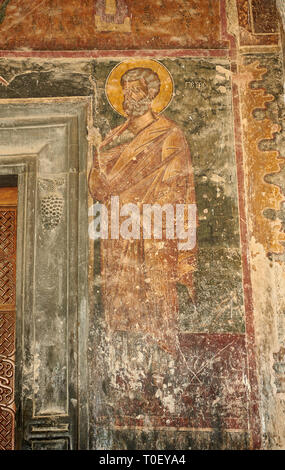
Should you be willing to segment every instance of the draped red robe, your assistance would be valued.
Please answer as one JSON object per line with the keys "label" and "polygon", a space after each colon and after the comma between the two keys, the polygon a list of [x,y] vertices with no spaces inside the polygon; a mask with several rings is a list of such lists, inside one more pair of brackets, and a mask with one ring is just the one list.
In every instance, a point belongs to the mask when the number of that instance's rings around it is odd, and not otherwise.
{"label": "draped red robe", "polygon": [[[102,290],[106,321],[111,331],[131,331],[145,333],[147,337],[156,340],[161,347],[171,353],[177,353],[178,343],[178,333],[177,317],[178,311],[177,282],[186,285],[191,298],[194,299],[193,274],[196,264],[196,247],[189,251],[178,251],[178,239],[148,240],[125,240],[121,238],[117,240],[101,240]],[[129,142],[116,144],[108,149],[113,136],[115,141],[118,136],[125,131],[126,125],[120,126],[112,131],[110,136],[102,143],[99,157],[100,169],[92,167],[89,177],[89,189],[93,198],[109,206],[111,196],[119,196],[121,205],[128,203],[143,204],[173,204],[195,204],[195,194],[193,172],[188,144],[181,130],[171,121],[163,116],[159,116],[152,123],[142,130]]]}

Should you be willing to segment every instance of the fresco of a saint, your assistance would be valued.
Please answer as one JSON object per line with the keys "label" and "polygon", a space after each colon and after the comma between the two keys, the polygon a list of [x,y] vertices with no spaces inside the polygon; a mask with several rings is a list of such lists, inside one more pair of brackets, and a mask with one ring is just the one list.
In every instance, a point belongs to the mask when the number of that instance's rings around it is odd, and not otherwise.
{"label": "fresco of a saint", "polygon": [[[114,68],[108,78],[106,86],[107,97],[115,110],[126,117],[125,122],[111,131],[98,146],[89,176],[89,190],[94,200],[102,202],[109,208],[111,196],[118,196],[121,205],[133,203],[140,206],[144,204],[174,205],[179,204],[195,204],[195,193],[193,171],[189,149],[185,136],[175,123],[161,114],[171,100],[173,92],[173,84],[170,74],[164,66],[155,60],[142,60],[124,61]],[[177,283],[187,286],[190,299],[194,302],[193,274],[196,268],[196,247],[190,250],[179,251],[177,238],[169,239],[123,239],[120,235],[118,239],[101,239],[101,269],[103,302],[106,321],[110,331],[128,331],[144,333],[146,337],[157,342],[160,347],[172,354],[176,354],[179,348],[178,337],[178,306]]]}

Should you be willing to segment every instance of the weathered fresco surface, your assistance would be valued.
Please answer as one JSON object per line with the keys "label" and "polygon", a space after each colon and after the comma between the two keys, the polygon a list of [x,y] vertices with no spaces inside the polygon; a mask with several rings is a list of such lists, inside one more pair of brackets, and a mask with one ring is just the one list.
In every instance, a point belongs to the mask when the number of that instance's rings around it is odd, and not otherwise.
{"label": "weathered fresco surface", "polygon": [[190,2],[182,0],[175,2],[168,0],[149,0],[142,2],[127,0],[122,0],[115,2],[108,0],[85,0],[81,2],[73,0],[67,4],[64,0],[46,0],[30,3],[13,0],[7,5],[6,14],[2,24],[0,48],[7,50],[28,48],[38,50],[63,50],[122,49],[147,49],[196,47],[217,48],[226,47],[226,43],[220,36],[220,0],[194,0]]}
{"label": "weathered fresco surface", "polygon": [[237,3],[240,31],[240,46],[255,45],[263,45],[278,44],[278,33],[279,29],[278,25],[276,3],[274,0],[269,0],[265,2],[261,0],[239,0]]}
{"label": "weathered fresco surface", "polygon": [[[190,300],[186,286],[178,285],[180,334],[179,343],[180,353],[178,358],[166,353],[154,344],[149,344],[143,331],[137,333],[117,331],[110,336],[106,327],[103,306],[100,302],[100,277],[99,244],[95,248],[94,261],[96,273],[91,271],[91,280],[95,278],[94,292],[98,294],[96,323],[94,327],[94,344],[101,344],[98,353],[90,355],[90,362],[94,364],[93,370],[100,370],[105,372],[102,378],[103,388],[97,392],[102,402],[96,414],[102,415],[97,424],[104,425],[112,424],[117,428],[128,426],[146,429],[150,426],[164,428],[216,428],[239,430],[242,436],[247,435],[248,419],[246,408],[241,404],[247,402],[247,390],[242,378],[247,375],[246,356],[244,340],[245,324],[243,303],[241,263],[238,216],[237,183],[234,150],[231,144],[233,137],[233,120],[230,83],[224,74],[217,79],[217,67],[229,68],[227,63],[204,60],[181,59],[162,61],[174,77],[175,96],[164,114],[185,130],[190,149],[194,171],[199,224],[197,240],[198,250],[198,266],[194,276],[197,300],[195,304]],[[114,67],[114,62],[97,65],[94,78],[102,77],[101,95],[98,99],[98,116],[102,115],[101,109],[106,109],[103,122],[96,122],[103,131],[109,114],[114,120],[114,111],[108,108],[104,91],[104,79]],[[165,327],[161,333],[167,338],[169,333]],[[184,102],[192,103],[185,108]],[[223,121],[223,132],[219,131]],[[216,423],[217,416],[220,423]]]}
{"label": "weathered fresco surface", "polygon": [[[280,27],[275,0],[237,0],[117,1],[93,0],[65,2],[61,0],[44,0],[35,4],[12,0],[3,3],[0,12],[0,104],[10,117],[12,102],[27,107],[27,117],[34,117],[36,106],[42,107],[42,116],[47,112],[46,99],[52,99],[67,118],[72,116],[71,107],[65,105],[67,97],[72,100],[86,99],[87,110],[80,142],[89,143],[88,157],[80,171],[81,187],[79,204],[86,223],[79,227],[80,238],[86,242],[86,265],[89,280],[81,281],[89,291],[85,298],[88,314],[80,317],[78,353],[81,357],[79,370],[69,375],[72,397],[85,396],[89,411],[77,426],[88,439],[79,438],[79,446],[102,449],[209,449],[285,448],[284,353],[284,233],[284,77]],[[144,311],[147,295],[144,290],[140,303],[136,301],[134,286],[128,287],[127,276],[122,276],[122,288],[116,280],[116,295],[104,283],[104,242],[88,240],[88,226],[95,217],[87,217],[87,211],[104,185],[95,182],[88,193],[87,179],[99,146],[91,137],[93,129],[104,141],[116,127],[126,124],[126,118],[115,111],[106,95],[106,85],[111,72],[121,63],[133,61],[141,66],[144,60],[156,60],[173,79],[173,97],[159,116],[176,129],[190,154],[198,221],[194,271],[191,278],[192,288],[175,278],[174,296],[167,301],[168,315],[174,315],[175,319],[168,331],[163,320],[156,332],[146,327],[140,318],[138,329],[121,327],[128,315],[123,313],[131,295],[135,312]],[[52,409],[46,409],[47,419],[31,445],[32,423],[27,416],[24,441],[27,448],[64,448],[71,445],[74,428],[56,424]],[[56,355],[50,353],[50,396],[56,396],[55,387],[61,390],[64,371],[59,368]],[[118,300],[122,308],[118,322],[109,321]],[[113,278],[120,279],[117,270],[120,266],[113,252]],[[49,175],[49,163],[45,158],[40,170]],[[106,149],[99,150],[102,159],[112,148],[109,141]],[[177,186],[167,183],[166,196]],[[55,339],[44,337],[52,350]],[[141,269],[138,256],[132,267]],[[108,288],[112,302],[105,303]],[[130,146],[133,136],[121,144]],[[41,198],[49,193],[43,186]],[[79,144],[70,143],[69,150]],[[78,170],[70,168],[71,175]]]}

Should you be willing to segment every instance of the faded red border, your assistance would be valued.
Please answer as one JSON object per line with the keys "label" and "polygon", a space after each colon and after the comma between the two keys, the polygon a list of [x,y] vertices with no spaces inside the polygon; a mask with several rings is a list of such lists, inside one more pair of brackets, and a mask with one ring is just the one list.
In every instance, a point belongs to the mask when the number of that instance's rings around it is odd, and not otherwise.
{"label": "faded red border", "polygon": [[[253,305],[253,296],[250,269],[250,263],[248,227],[246,210],[245,191],[245,180],[242,129],[242,124],[240,112],[240,102],[239,89],[236,83],[232,83],[232,96],[234,119],[235,153],[236,158],[237,178],[239,208],[240,228],[240,234],[242,261],[244,298],[246,335],[246,347],[248,362],[248,377],[250,385],[249,400],[249,422],[251,437],[251,445],[253,449],[259,449],[261,446],[261,424],[259,410],[259,391],[257,375],[257,368],[255,352],[254,310]],[[228,33],[227,24],[226,0],[220,0],[221,22],[221,28],[222,38],[229,40],[230,49],[229,53],[231,61],[231,72],[237,73],[237,43],[235,37]]]}
{"label": "faded red border", "polygon": [[234,120],[235,125],[234,128],[236,156],[237,178],[239,207],[240,227],[240,234],[242,258],[244,299],[245,305],[246,341],[246,347],[248,362],[248,377],[250,385],[249,400],[249,420],[252,444],[252,449],[259,449],[261,446],[261,425],[259,413],[259,394],[256,365],[255,348],[254,313],[252,287],[250,271],[249,250],[249,241],[246,216],[245,195],[245,184],[244,161],[242,142],[242,134],[240,110],[240,100],[238,86],[233,82],[232,89]]}
{"label": "faded red border", "polygon": [[158,50],[101,50],[79,51],[10,51],[0,50],[0,57],[31,58],[29,57],[38,58],[81,58],[91,58],[127,57],[214,57],[229,58],[230,49],[173,49],[160,49]]}
{"label": "faded red border", "polygon": [[227,15],[226,4],[226,0],[220,0],[220,5],[221,27],[221,38],[229,42],[229,53],[230,57],[232,60],[236,60],[237,55],[237,51],[236,40],[234,36],[230,34],[229,33],[227,27]]}

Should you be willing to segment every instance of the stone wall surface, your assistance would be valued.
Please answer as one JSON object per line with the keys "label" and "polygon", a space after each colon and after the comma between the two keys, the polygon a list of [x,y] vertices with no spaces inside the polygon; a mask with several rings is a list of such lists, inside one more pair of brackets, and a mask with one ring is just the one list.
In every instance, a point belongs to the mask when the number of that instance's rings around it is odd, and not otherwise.
{"label": "stone wall surface", "polygon": [[[130,0],[46,0],[35,2],[0,1],[0,175],[17,174],[19,195],[17,245],[17,302],[15,398],[16,408],[16,449],[285,449],[285,417],[284,226],[284,56],[282,47],[284,2],[272,0]],[[96,239],[92,232],[101,203],[111,212],[116,196],[122,204],[174,204],[196,204],[195,245],[179,252],[176,239],[145,240],[138,236]],[[126,108],[128,92],[138,107]],[[130,213],[121,214],[121,223],[126,221]],[[135,69],[135,78],[123,81]]]}

